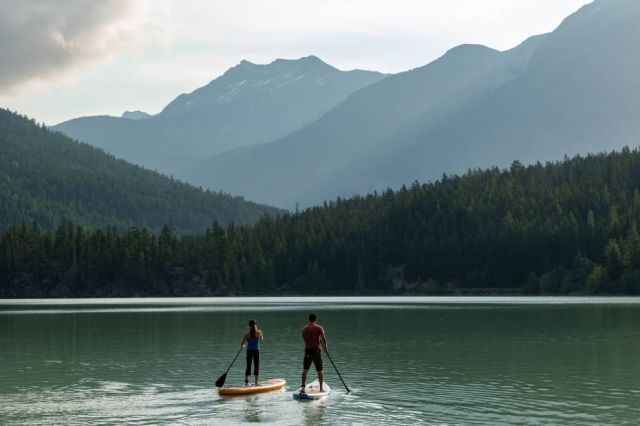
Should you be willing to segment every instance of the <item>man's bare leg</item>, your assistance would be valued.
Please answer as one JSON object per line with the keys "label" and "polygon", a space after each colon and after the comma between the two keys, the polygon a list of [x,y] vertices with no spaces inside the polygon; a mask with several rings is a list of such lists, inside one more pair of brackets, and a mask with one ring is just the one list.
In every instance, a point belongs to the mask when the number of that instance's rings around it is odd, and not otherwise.
{"label": "man's bare leg", "polygon": [[319,383],[320,383],[320,390],[322,393],[323,389],[323,372],[324,371],[320,370],[318,371],[317,371]]}
{"label": "man's bare leg", "polygon": [[308,370],[307,369],[303,369],[302,377],[302,381],[301,392],[304,392],[307,378],[308,372]]}

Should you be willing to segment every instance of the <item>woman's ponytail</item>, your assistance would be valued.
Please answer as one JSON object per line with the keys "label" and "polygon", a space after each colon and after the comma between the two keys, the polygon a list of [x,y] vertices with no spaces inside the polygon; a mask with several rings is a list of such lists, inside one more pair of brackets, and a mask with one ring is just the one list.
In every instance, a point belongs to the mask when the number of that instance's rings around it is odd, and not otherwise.
{"label": "woman's ponytail", "polygon": [[256,326],[256,322],[255,320],[251,320],[249,321],[250,331],[250,335],[251,337],[255,337],[257,328]]}

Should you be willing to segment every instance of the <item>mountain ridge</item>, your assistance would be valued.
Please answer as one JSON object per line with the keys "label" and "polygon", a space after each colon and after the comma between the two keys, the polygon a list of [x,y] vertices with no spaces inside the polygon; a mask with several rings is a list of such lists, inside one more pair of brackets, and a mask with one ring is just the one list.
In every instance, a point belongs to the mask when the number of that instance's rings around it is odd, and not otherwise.
{"label": "mountain ridge", "polygon": [[[371,151],[404,134],[413,132],[416,126],[429,122],[436,122],[449,112],[465,104],[471,99],[511,78],[527,62],[536,46],[545,36],[533,36],[512,49],[502,52],[485,46],[470,44],[456,46],[425,66],[390,76],[354,93],[342,103],[315,122],[279,141],[220,154],[182,171],[180,175],[188,181],[208,187],[214,182],[233,193],[244,194],[255,200],[270,200],[277,205],[291,208],[298,202],[305,206],[311,204],[305,197],[304,192],[316,193],[313,182],[331,177],[348,190],[336,193],[321,190],[313,202],[383,189],[389,186],[382,180],[370,180],[351,189],[346,186],[349,182],[342,171],[359,167],[357,161],[372,155]],[[259,176],[233,173],[237,160],[250,170],[259,170]],[[295,178],[278,174],[292,168],[296,168]],[[465,90],[471,83],[484,78],[480,86]],[[326,166],[316,172],[314,165],[319,160]],[[501,67],[501,73],[485,77],[496,67]],[[288,191],[278,192],[277,187],[285,187]],[[311,182],[312,186],[294,186]],[[296,199],[286,198],[295,193]],[[272,153],[266,153],[270,148],[274,148]],[[243,152],[246,158],[239,157]]]}
{"label": "mountain ridge", "polygon": [[205,85],[189,93],[182,94],[166,105],[160,113],[143,120],[133,120],[111,117],[88,117],[72,119],[52,127],[79,140],[101,148],[121,158],[168,174],[172,174],[202,158],[237,147],[267,142],[285,136],[318,118],[356,90],[384,77],[381,73],[357,70],[341,71],[323,62],[318,57],[306,57],[295,60],[277,60],[265,65],[241,62]]}
{"label": "mountain ridge", "polygon": [[637,145],[640,132],[640,65],[632,52],[640,51],[640,2],[599,0],[581,8],[566,19],[551,33],[530,38],[513,49],[496,53],[492,49],[469,45],[456,48],[426,66],[388,77],[356,92],[317,121],[293,134],[277,141],[240,152],[218,154],[186,172],[185,179],[210,188],[221,188],[257,200],[291,208],[298,203],[303,206],[319,204],[324,200],[398,187],[412,181],[430,181],[446,173],[461,173],[471,168],[508,165],[514,158],[526,163],[559,159],[565,156]]}

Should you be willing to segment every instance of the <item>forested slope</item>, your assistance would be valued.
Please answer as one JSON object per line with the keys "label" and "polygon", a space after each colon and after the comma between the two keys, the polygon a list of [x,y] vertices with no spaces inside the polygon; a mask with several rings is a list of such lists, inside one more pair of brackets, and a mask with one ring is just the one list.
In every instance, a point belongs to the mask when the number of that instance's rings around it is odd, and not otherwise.
{"label": "forested slope", "polygon": [[474,170],[463,176],[445,176],[437,182],[345,200],[275,218],[263,218],[254,226],[224,228],[216,224],[202,236],[177,236],[168,226],[157,236],[137,228],[122,235],[111,229],[92,231],[64,223],[55,232],[44,232],[33,226],[14,227],[0,234],[0,297],[94,296],[250,294],[362,294],[541,293],[640,294],[640,237],[636,226],[640,221],[640,152],[626,149],[621,152],[578,157],[561,162],[525,167],[516,161],[508,170]]}
{"label": "forested slope", "polygon": [[91,228],[110,226],[123,229],[133,226],[147,228],[152,231],[159,231],[164,224],[171,224],[179,232],[201,232],[215,220],[221,223],[252,223],[265,213],[276,213],[277,210],[224,194],[207,192],[114,158],[100,150],[78,143],[59,133],[52,132],[30,120],[0,108],[0,229],[17,224],[34,222],[44,229],[53,229],[62,221],[70,221]]}

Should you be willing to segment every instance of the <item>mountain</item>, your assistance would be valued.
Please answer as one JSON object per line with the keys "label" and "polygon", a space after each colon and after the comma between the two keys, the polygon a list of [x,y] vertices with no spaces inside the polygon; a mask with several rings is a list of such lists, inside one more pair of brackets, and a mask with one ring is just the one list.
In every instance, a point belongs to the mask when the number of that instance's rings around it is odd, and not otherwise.
{"label": "mountain", "polygon": [[640,48],[640,2],[629,0],[596,0],[569,17],[552,33],[531,38],[516,48],[501,53],[483,46],[465,45],[452,49],[439,59],[423,67],[388,77],[355,93],[320,119],[295,133],[272,143],[238,149],[207,159],[181,174],[186,180],[211,188],[221,188],[253,199],[285,207],[313,205],[325,200],[394,187],[416,180],[429,181],[447,173],[459,173],[475,167],[504,166],[516,159],[526,162],[558,159],[566,155],[620,148],[625,145],[637,145],[640,138],[640,62],[636,53]]}
{"label": "mountain", "polygon": [[355,91],[383,78],[381,73],[356,70],[345,72],[328,65],[314,55],[296,60],[279,59],[265,66],[243,61],[208,84],[188,94],[182,94],[166,106],[159,114],[140,120],[131,120],[131,114],[123,118],[100,116],[77,118],[53,127],[74,138],[98,147],[128,161],[171,174],[203,158],[231,149],[254,144],[265,143],[285,136],[314,121]]}
{"label": "mountain", "polygon": [[[335,174],[356,167],[376,149],[430,123],[435,123],[480,95],[495,88],[521,71],[541,37],[530,40],[512,51],[503,53],[483,46],[465,45],[452,49],[439,59],[421,68],[390,76],[381,81],[359,91],[314,123],[277,142],[235,150],[202,162],[182,172],[186,180],[210,187],[218,185],[234,192],[251,194],[256,199],[268,199],[277,204],[289,207],[296,201],[304,205],[341,195],[351,195],[385,188],[388,183],[376,178],[355,182],[342,179],[337,188],[319,192],[312,186],[331,178]],[[241,164],[244,173],[233,172]]]}
{"label": "mountain", "polygon": [[140,120],[147,119],[151,117],[152,116],[147,113],[142,111],[137,110],[135,111],[125,111],[122,115],[121,117],[124,118],[134,120]]}
{"label": "mountain", "polygon": [[51,131],[22,116],[0,108],[0,229],[11,225],[34,222],[44,228],[51,229],[66,219],[90,228],[113,226],[118,228],[143,227],[158,231],[166,224],[171,225],[179,232],[201,232],[215,221],[225,224],[232,222],[243,224],[253,223],[265,214],[278,214],[279,210],[245,201],[238,197],[204,191],[114,158],[100,150],[74,141],[59,133]]}

